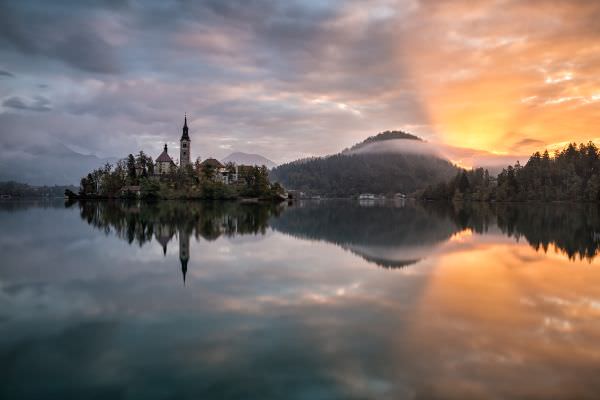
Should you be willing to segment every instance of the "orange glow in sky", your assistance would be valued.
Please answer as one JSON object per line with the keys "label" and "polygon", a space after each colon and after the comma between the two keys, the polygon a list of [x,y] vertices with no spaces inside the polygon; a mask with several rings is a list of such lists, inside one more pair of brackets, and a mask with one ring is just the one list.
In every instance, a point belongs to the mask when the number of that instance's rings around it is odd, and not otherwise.
{"label": "orange glow in sky", "polygon": [[489,151],[526,154],[569,141],[586,142],[598,136],[596,129],[600,116],[600,44],[598,30],[594,28],[593,15],[599,16],[599,2],[553,0],[534,2],[498,1],[477,1],[429,2],[417,12],[419,24],[406,53],[409,67],[434,131],[442,142],[451,145]]}

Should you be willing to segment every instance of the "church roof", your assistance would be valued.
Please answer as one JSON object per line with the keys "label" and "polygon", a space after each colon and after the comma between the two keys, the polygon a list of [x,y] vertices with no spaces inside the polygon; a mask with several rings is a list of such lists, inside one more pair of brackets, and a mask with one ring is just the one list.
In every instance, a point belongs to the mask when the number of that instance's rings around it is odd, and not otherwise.
{"label": "church roof", "polygon": [[160,154],[156,160],[156,162],[170,162],[172,163],[173,161],[169,155],[168,154],[167,149],[167,145],[165,144],[163,152]]}
{"label": "church roof", "polygon": [[209,158],[205,160],[200,164],[202,167],[206,166],[210,166],[216,168],[223,168],[224,166],[221,162],[214,158]]}
{"label": "church roof", "polygon": [[167,245],[170,241],[174,235],[173,231],[171,230],[170,226],[166,225],[158,225],[155,230],[155,239],[162,245],[164,255],[166,255]]}
{"label": "church roof", "polygon": [[182,136],[180,140],[182,141],[185,140],[190,141],[190,139],[188,133],[187,118],[187,114],[184,118],[184,123]]}

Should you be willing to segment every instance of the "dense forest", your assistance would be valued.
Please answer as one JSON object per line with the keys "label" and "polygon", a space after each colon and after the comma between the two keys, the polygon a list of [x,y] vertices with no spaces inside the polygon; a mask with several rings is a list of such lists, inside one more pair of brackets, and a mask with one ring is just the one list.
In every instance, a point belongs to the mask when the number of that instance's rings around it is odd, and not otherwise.
{"label": "dense forest", "polygon": [[411,193],[428,185],[449,179],[457,173],[458,169],[446,160],[431,155],[419,154],[412,152],[353,152],[370,144],[394,139],[398,143],[405,141],[421,140],[417,137],[400,131],[387,131],[371,137],[347,150],[331,156],[306,159],[284,164],[270,171],[270,177],[273,181],[281,183],[285,188],[298,190],[311,194],[316,194],[332,197],[343,197],[366,193],[387,195],[397,193]]}
{"label": "dense forest", "polygon": [[491,177],[488,171],[480,168],[468,171],[462,170],[452,179],[446,182],[428,186],[422,193],[422,198],[428,200],[449,200],[498,201],[518,202],[531,201],[579,201],[596,202],[600,200],[600,151],[593,142],[578,145],[573,142],[562,150],[557,151],[551,156],[547,150],[542,153],[536,152],[531,156],[526,164],[522,165],[518,162],[513,166],[508,166],[496,177]]}

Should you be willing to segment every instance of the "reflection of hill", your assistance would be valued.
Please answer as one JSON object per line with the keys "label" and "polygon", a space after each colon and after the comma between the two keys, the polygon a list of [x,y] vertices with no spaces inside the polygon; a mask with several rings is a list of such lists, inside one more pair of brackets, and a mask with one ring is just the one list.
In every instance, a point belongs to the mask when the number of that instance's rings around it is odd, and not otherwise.
{"label": "reflection of hill", "polygon": [[533,248],[546,250],[552,245],[570,257],[592,259],[598,254],[600,246],[600,212],[597,205],[585,204],[456,204],[438,203],[410,204],[405,207],[392,207],[388,204],[375,204],[371,207],[360,207],[354,202],[332,202],[306,203],[290,209],[276,219],[272,219],[270,223],[276,230],[301,238],[327,241],[338,245],[382,267],[397,268],[412,264],[426,257],[436,245],[449,239],[454,233],[467,229],[480,234],[486,233],[490,227],[497,226],[504,235],[518,239],[524,237]]}
{"label": "reflection of hill", "polygon": [[62,198],[58,199],[51,198],[49,199],[24,199],[4,200],[0,200],[0,211],[5,212],[16,212],[34,208],[51,209],[60,208],[64,208],[64,201]]}
{"label": "reflection of hill", "polygon": [[270,220],[270,225],[277,230],[301,238],[327,241],[338,245],[382,267],[391,268],[401,267],[414,263],[427,256],[433,246],[446,240],[453,234],[461,229],[449,218],[443,218],[416,205],[404,207],[392,207],[388,205],[376,205],[372,207],[358,207],[356,203],[341,201],[316,203],[306,203],[289,209],[278,218]]}

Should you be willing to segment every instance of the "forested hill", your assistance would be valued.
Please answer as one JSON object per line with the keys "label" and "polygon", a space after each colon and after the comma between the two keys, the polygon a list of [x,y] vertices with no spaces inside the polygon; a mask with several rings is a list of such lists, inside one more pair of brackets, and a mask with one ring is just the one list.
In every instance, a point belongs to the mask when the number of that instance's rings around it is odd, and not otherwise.
{"label": "forested hill", "polygon": [[[335,155],[301,160],[285,164],[273,169],[270,174],[271,180],[281,183],[285,188],[299,190],[311,194],[330,196],[350,196],[362,193],[372,193],[376,194],[411,193],[428,185],[447,180],[456,175],[459,170],[447,160],[434,156],[432,152],[409,150],[403,151],[404,141],[408,145],[417,142],[424,150],[428,145],[415,135],[397,131],[387,131],[371,137],[360,143]],[[394,140],[393,151],[381,148],[390,146],[370,146],[381,142]]]}

